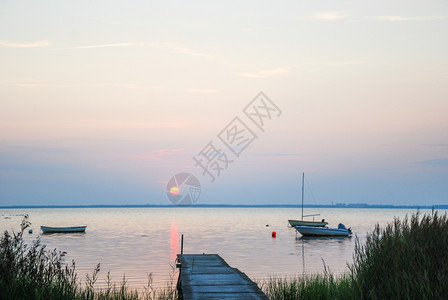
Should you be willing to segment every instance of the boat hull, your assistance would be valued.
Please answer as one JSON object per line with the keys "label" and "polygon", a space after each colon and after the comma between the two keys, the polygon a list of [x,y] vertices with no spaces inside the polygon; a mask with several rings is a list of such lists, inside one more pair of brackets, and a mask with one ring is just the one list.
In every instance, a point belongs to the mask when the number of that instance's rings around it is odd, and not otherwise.
{"label": "boat hull", "polygon": [[288,220],[289,224],[294,227],[295,226],[307,226],[320,227],[324,227],[329,223],[325,222],[310,221],[296,220]]}
{"label": "boat hull", "polygon": [[41,226],[41,229],[43,233],[76,233],[85,232],[86,226],[65,227],[55,227]]}
{"label": "boat hull", "polygon": [[333,237],[331,236],[338,237],[347,237],[351,235],[352,234],[350,230],[346,229],[342,229],[330,228],[322,227],[300,226],[294,226],[294,227],[301,235],[306,236],[322,236]]}

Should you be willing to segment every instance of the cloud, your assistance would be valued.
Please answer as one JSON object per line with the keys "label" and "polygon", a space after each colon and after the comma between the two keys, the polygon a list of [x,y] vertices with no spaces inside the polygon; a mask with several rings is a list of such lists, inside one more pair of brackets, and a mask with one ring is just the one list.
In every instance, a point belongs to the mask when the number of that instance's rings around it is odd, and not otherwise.
{"label": "cloud", "polygon": [[327,21],[332,21],[341,20],[346,18],[346,15],[341,12],[319,12],[321,13],[317,13],[313,14],[311,18],[316,20]]}
{"label": "cloud", "polygon": [[358,65],[367,64],[367,62],[365,61],[337,61],[333,62],[326,62],[322,64],[329,66],[333,66],[337,67],[341,66]]}
{"label": "cloud", "polygon": [[135,90],[166,90],[165,88],[158,86],[150,86],[142,85],[127,83],[100,83],[78,84],[62,84],[54,83],[32,82],[0,82],[0,86],[20,87],[27,88],[119,88]]}
{"label": "cloud", "polygon": [[282,74],[288,73],[292,67],[285,67],[281,68],[277,68],[275,69],[264,70],[253,72],[247,72],[240,74],[245,77],[258,78],[266,78]]}
{"label": "cloud", "polygon": [[144,159],[159,160],[167,156],[179,155],[183,155],[186,154],[184,150],[184,149],[179,148],[175,149],[169,149],[163,148],[165,149],[154,150],[149,153],[145,154],[135,154],[131,155],[131,158],[138,159]]}
{"label": "cloud", "polygon": [[86,49],[91,48],[120,46],[124,46],[140,48],[154,48],[163,49],[173,53],[191,56],[195,56],[202,57],[209,59],[213,59],[218,57],[216,55],[198,51],[185,44],[178,43],[174,42],[130,42],[128,43],[124,43],[105,45],[95,45],[79,47],[74,47],[77,49],[81,48]]}
{"label": "cloud", "polygon": [[366,19],[372,19],[380,21],[392,21],[390,22],[399,21],[426,21],[437,20],[448,19],[448,16],[419,16],[409,17],[394,15],[379,15],[381,16],[376,16],[366,17]]}
{"label": "cloud", "polygon": [[56,48],[53,50],[63,50],[86,49],[104,48],[119,47],[147,48],[152,48],[163,49],[167,51],[172,53],[193,56],[201,57],[209,59],[214,59],[218,57],[216,55],[198,51],[185,44],[178,43],[174,42],[125,42],[123,43],[117,43],[105,44],[91,45],[77,46],[60,48]]}
{"label": "cloud", "polygon": [[265,157],[301,157],[302,155],[303,154],[293,153],[249,153],[246,155],[250,156]]}
{"label": "cloud", "polygon": [[0,154],[2,155],[22,153],[31,152],[35,154],[37,153],[42,154],[56,154],[61,153],[65,154],[69,153],[73,153],[73,150],[67,148],[50,146],[32,145],[25,145],[21,144],[15,145],[4,145],[0,144]]}
{"label": "cloud", "polygon": [[61,47],[53,48],[50,50],[59,51],[68,50],[83,49],[87,49],[104,48],[123,47],[130,47],[134,46],[134,48],[137,44],[136,43],[126,42],[124,43],[115,43],[105,44],[89,45],[75,46],[65,47]]}
{"label": "cloud", "polygon": [[71,128],[136,128],[159,129],[166,128],[164,129],[181,128],[196,128],[199,126],[198,123],[192,122],[164,122],[156,121],[150,122],[144,121],[114,120],[79,120],[81,121],[71,122],[24,122],[0,122],[0,127],[13,127],[22,126],[38,128],[46,127]]}
{"label": "cloud", "polygon": [[218,91],[219,90],[211,89],[186,89],[185,91],[188,93],[193,93],[206,94],[217,93]]}
{"label": "cloud", "polygon": [[423,146],[434,147],[448,147],[448,144],[440,143],[436,143],[434,144],[422,144]]}
{"label": "cloud", "polygon": [[64,47],[54,48],[50,50],[59,51],[69,50],[84,49],[88,49],[105,48],[124,47],[135,47],[139,44],[128,42],[124,42],[126,43],[116,43],[106,44],[88,45],[78,46]]}
{"label": "cloud", "polygon": [[78,122],[79,126],[86,127],[95,127],[118,128],[152,128],[156,129],[169,128],[194,128],[198,126],[198,123],[194,122],[188,122],[176,121],[172,122],[154,121],[150,122],[146,121],[142,121],[116,120],[105,120],[101,121],[97,120],[83,120]]}
{"label": "cloud", "polygon": [[263,32],[267,31],[278,30],[278,28],[276,27],[248,27],[240,29],[240,31],[245,32]]}
{"label": "cloud", "polygon": [[359,18],[351,17],[346,13],[338,11],[331,11],[329,12],[320,12],[316,13],[309,17],[301,18],[304,19],[309,19],[323,21],[334,21],[345,20],[351,23],[356,23],[362,21],[374,20],[379,21],[387,21],[391,22],[404,21],[427,21],[448,19],[448,15],[436,16],[411,16],[389,15],[367,16]]}
{"label": "cloud", "polygon": [[444,167],[448,166],[448,158],[443,158],[441,159],[435,159],[423,161],[419,161],[418,163],[423,164],[434,166],[440,166]]}
{"label": "cloud", "polygon": [[16,163],[12,162],[6,163],[0,163],[0,171],[14,172],[37,173],[69,173],[77,171],[76,169],[72,168],[64,167],[50,166],[38,163],[32,162],[24,163],[26,162],[18,162]]}
{"label": "cloud", "polygon": [[23,43],[7,41],[0,40],[0,47],[17,48],[31,48],[48,47],[52,45],[46,40],[34,42]]}
{"label": "cloud", "polygon": [[212,59],[216,58],[216,56],[211,54],[196,51],[185,45],[177,45],[171,48],[171,52],[179,54],[182,54],[192,56],[196,56],[203,57],[208,59]]}
{"label": "cloud", "polygon": [[97,48],[112,47],[116,47],[131,46],[134,44],[130,43],[121,43],[119,44],[108,44],[98,45],[82,46],[74,47],[77,49],[84,49]]}

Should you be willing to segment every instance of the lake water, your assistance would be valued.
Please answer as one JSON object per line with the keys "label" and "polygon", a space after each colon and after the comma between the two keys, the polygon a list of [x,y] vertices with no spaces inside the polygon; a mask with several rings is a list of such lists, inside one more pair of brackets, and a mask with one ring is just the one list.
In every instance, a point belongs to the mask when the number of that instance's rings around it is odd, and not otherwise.
{"label": "lake water", "polygon": [[[382,225],[392,221],[395,216],[400,218],[417,211],[408,209],[350,209],[336,208],[306,209],[306,213],[318,213],[329,222],[329,227],[336,227],[340,222],[353,229],[354,236],[350,238],[301,238],[294,228],[288,226],[288,219],[298,219],[301,212],[299,208],[184,208],[174,207],[170,208],[59,208],[37,209],[0,209],[0,230],[18,230],[23,214],[28,214],[32,223],[33,234],[25,234],[26,241],[30,242],[38,236],[48,248],[67,252],[66,261],[75,260],[78,277],[82,279],[93,270],[97,263],[101,263],[100,285],[110,269],[114,282],[120,282],[124,274],[132,288],[142,288],[147,282],[147,274],[152,273],[155,287],[164,286],[172,275],[176,281],[175,257],[180,251],[180,236],[184,234],[184,253],[218,253],[232,266],[247,274],[252,280],[262,280],[271,276],[290,276],[314,273],[323,273],[323,261],[332,273],[338,274],[347,271],[347,263],[351,263],[355,242],[355,235],[364,241],[367,233],[373,230],[375,223]],[[86,234],[41,234],[40,225],[62,226],[87,225]],[[271,237],[272,230],[277,232],[276,238]],[[422,214],[432,211],[421,210]]]}

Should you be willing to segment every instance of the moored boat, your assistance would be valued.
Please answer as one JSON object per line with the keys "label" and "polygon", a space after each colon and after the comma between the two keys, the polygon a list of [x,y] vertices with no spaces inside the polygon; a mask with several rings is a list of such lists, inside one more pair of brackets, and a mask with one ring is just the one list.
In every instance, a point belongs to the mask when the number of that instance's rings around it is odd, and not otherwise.
{"label": "moored boat", "polygon": [[350,228],[347,229],[343,224],[339,224],[338,228],[319,227],[305,226],[294,226],[294,227],[301,235],[306,236],[324,236],[333,237],[331,236],[338,237],[347,237],[352,235],[352,232]]}
{"label": "moored boat", "polygon": [[324,227],[328,224],[324,219],[321,221],[313,221],[295,220],[288,220],[289,224],[293,227],[296,226],[307,226],[320,227]]}
{"label": "moored boat", "polygon": [[85,232],[87,226],[83,226],[65,227],[57,227],[41,226],[41,229],[43,233],[78,233]]}
{"label": "moored boat", "polygon": [[297,220],[293,219],[288,220],[289,223],[291,227],[298,226],[306,226],[321,227],[325,227],[328,223],[323,218],[321,222],[317,221],[306,221],[302,219],[305,217],[312,217],[320,215],[320,214],[303,215],[304,205],[304,173],[302,173],[302,203],[301,201],[302,213],[301,220]]}

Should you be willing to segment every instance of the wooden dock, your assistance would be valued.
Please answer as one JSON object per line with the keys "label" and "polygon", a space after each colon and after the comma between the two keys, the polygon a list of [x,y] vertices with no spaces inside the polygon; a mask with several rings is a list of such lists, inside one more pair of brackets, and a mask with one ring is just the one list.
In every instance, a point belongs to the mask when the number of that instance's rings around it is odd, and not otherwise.
{"label": "wooden dock", "polygon": [[230,267],[218,254],[180,254],[178,257],[180,272],[177,286],[180,298],[185,300],[194,299],[269,299],[254,282],[246,275],[235,268]]}

